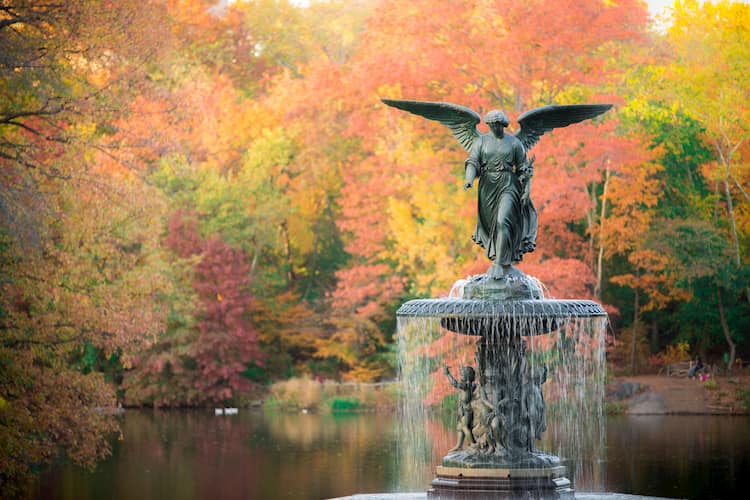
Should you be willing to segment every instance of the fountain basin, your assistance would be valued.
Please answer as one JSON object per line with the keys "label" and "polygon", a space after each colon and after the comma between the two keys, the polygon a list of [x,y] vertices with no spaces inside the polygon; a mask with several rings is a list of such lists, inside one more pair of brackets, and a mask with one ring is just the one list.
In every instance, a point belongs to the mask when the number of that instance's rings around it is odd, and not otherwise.
{"label": "fountain basin", "polygon": [[403,304],[396,313],[398,317],[427,317],[438,318],[442,326],[452,332],[469,335],[486,336],[492,333],[509,333],[516,332],[523,336],[529,336],[545,334],[555,330],[565,321],[574,318],[606,317],[607,313],[600,304],[589,300],[530,299],[522,300],[434,298],[412,300]]}

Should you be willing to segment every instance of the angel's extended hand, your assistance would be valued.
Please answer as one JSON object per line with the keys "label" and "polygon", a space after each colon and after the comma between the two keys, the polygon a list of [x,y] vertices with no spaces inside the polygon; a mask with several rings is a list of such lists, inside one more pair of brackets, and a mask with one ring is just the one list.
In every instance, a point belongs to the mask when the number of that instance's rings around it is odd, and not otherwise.
{"label": "angel's extended hand", "polygon": [[472,182],[465,182],[464,186],[463,184],[463,189],[466,190],[472,188],[473,184]]}

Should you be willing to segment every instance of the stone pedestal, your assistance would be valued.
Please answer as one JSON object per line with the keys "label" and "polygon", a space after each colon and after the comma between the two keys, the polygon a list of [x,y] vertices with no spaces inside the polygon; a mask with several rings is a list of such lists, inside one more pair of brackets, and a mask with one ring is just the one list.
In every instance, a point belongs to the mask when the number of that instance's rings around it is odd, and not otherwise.
{"label": "stone pedestal", "polygon": [[537,300],[542,299],[543,295],[541,287],[538,281],[529,277],[513,266],[503,269],[493,264],[485,274],[473,276],[463,287],[463,298],[468,299],[491,300]]}
{"label": "stone pedestal", "polygon": [[528,469],[520,468],[467,468],[438,466],[436,472],[437,477],[432,481],[432,488],[428,490],[428,498],[448,500],[491,499],[527,500],[571,500],[575,498],[571,483],[565,476],[567,467],[561,466]]}

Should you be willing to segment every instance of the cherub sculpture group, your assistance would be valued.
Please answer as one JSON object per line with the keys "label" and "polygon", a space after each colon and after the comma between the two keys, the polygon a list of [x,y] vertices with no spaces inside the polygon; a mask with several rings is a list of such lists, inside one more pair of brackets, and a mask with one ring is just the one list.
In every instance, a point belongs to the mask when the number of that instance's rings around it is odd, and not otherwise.
{"label": "cherub sculpture group", "polygon": [[[508,453],[515,456],[524,452],[533,452],[535,443],[546,429],[545,406],[541,387],[547,379],[547,366],[538,367],[522,362],[517,368],[514,379],[504,382],[498,394],[489,395],[484,388],[475,383],[475,372],[472,366],[464,366],[460,368],[461,380],[455,379],[446,365],[444,371],[452,386],[460,390],[458,406],[458,442],[451,452],[458,451],[466,447],[477,453],[494,454]],[[479,414],[481,418],[475,419],[475,413]]]}

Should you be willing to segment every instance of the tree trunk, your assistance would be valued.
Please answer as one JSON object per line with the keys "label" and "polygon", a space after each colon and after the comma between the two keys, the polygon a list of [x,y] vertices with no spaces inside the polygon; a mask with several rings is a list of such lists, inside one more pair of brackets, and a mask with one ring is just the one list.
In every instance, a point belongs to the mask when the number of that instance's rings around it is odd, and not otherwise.
{"label": "tree trunk", "polygon": [[[635,294],[634,297],[634,314],[632,330],[631,349],[631,357],[630,361],[631,369],[631,375],[636,375],[636,367],[637,335],[639,323],[639,310],[640,306],[639,301],[639,287],[636,285],[634,289]],[[640,271],[636,270],[636,283],[640,276]]]}
{"label": "tree trunk", "polygon": [[[732,232],[733,244],[735,259],[735,264],[738,269],[740,269],[742,265],[738,233],[734,211],[733,199],[730,190],[728,180],[724,179],[722,182],[727,205],[727,212]],[[745,293],[748,303],[750,303],[750,285],[745,285]],[[725,165],[727,172],[729,172],[729,166]]]}
{"label": "tree trunk", "polygon": [[287,284],[290,285],[296,279],[296,275],[294,271],[292,259],[292,252],[291,245],[288,228],[286,221],[281,224],[280,229],[282,233],[284,245],[285,255],[287,270],[286,274],[287,276]]}
{"label": "tree trunk", "polygon": [[721,295],[721,289],[717,287],[717,296],[720,321],[725,339],[729,347],[729,359],[727,369],[727,374],[731,375],[735,361],[736,351],[736,346],[731,337],[731,333],[726,319],[725,312]]}
{"label": "tree trunk", "polygon": [[654,320],[651,324],[651,332],[650,339],[651,349],[651,353],[656,353],[660,350],[659,347],[659,332],[658,323]]}
{"label": "tree trunk", "polygon": [[596,281],[594,290],[594,294],[597,299],[601,299],[603,276],[603,262],[604,246],[603,242],[604,224],[606,212],[606,208],[608,185],[610,178],[610,163],[607,159],[607,166],[605,172],[605,178],[602,196],[602,204],[599,221],[600,226],[599,237],[599,246],[597,260],[596,277]]}

